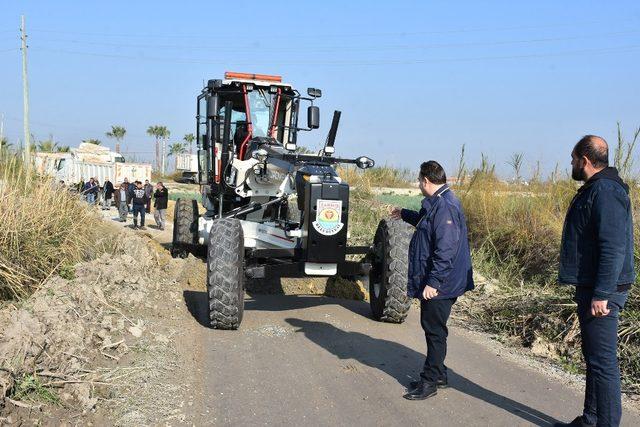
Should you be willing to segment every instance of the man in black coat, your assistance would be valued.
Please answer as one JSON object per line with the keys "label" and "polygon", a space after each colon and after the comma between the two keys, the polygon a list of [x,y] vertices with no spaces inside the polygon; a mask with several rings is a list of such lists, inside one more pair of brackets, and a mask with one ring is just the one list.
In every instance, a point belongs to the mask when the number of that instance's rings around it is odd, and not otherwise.
{"label": "man in black coat", "polygon": [[608,166],[608,145],[603,138],[588,134],[576,144],[572,153],[572,178],[577,181],[584,181],[571,203],[565,219],[560,258],[559,283],[575,286],[575,298],[581,333],[582,351],[586,364],[586,386],[583,414],[564,426],[619,426],[622,414],[620,374],[617,356],[617,339],[619,316],[625,304],[631,286],[635,279],[632,210],[629,194],[629,188],[620,178],[616,169]]}
{"label": "man in black coat", "polygon": [[144,188],[147,198],[146,213],[151,213],[151,201],[153,196],[154,190],[152,184],[148,181],[150,180],[145,180]]}
{"label": "man in black coat", "polygon": [[114,187],[109,178],[105,178],[105,181],[103,187],[104,196],[102,209],[105,210],[109,210],[111,206],[111,201],[114,191]]}
{"label": "man in black coat", "polygon": [[154,218],[157,225],[160,230],[164,230],[166,223],[166,213],[168,202],[168,189],[164,186],[162,182],[158,182],[153,196],[154,198]]}

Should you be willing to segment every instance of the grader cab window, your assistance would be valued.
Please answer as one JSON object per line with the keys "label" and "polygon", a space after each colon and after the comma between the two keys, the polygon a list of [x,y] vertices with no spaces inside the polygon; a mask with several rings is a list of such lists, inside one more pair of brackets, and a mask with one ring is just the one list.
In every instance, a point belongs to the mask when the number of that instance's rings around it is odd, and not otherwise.
{"label": "grader cab window", "polygon": [[[266,88],[257,87],[247,93],[248,105],[250,114],[251,134],[252,137],[273,137],[281,143],[284,130],[288,100],[271,92]],[[242,140],[248,131],[248,127],[245,101],[242,93],[226,94],[222,92],[219,113],[220,117],[224,117],[225,110],[224,103],[227,99],[233,101],[233,108],[231,120],[231,136],[233,141]],[[276,118],[274,127],[274,115]]]}

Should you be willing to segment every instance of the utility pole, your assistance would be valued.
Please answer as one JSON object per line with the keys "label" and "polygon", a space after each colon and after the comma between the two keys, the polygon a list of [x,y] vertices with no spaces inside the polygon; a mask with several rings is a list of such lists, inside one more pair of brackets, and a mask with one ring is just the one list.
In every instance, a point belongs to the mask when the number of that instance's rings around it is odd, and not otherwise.
{"label": "utility pole", "polygon": [[166,161],[166,137],[163,138],[162,151],[162,176],[164,176],[166,171],[165,169]]}
{"label": "utility pole", "polygon": [[27,37],[25,25],[25,16],[21,15],[21,27],[20,31],[21,35],[22,67],[23,87],[23,123],[24,127],[25,159],[26,167],[30,169],[31,159],[31,145],[30,140],[29,117],[29,100],[28,87],[27,64],[27,45],[26,41]]}
{"label": "utility pole", "polygon": [[2,113],[2,114],[0,117],[0,159],[2,158],[4,149],[2,145],[2,144],[4,140],[4,113]]}

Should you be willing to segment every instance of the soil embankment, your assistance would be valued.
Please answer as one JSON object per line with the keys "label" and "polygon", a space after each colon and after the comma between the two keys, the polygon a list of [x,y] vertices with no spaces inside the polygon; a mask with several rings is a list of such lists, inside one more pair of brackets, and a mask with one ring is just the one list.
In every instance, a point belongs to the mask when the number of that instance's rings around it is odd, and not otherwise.
{"label": "soil embankment", "polygon": [[46,423],[143,425],[185,420],[191,394],[193,371],[183,362],[194,354],[185,344],[189,316],[184,309],[182,287],[193,273],[201,268],[201,261],[192,257],[185,260],[173,260],[161,246],[144,234],[137,234],[129,230],[116,229],[118,245],[115,254],[106,254],[93,261],[77,264],[67,279],[57,276],[50,278],[28,299],[18,304],[9,305],[0,310],[0,392],[8,395],[0,412],[0,424],[18,424],[25,420]]}

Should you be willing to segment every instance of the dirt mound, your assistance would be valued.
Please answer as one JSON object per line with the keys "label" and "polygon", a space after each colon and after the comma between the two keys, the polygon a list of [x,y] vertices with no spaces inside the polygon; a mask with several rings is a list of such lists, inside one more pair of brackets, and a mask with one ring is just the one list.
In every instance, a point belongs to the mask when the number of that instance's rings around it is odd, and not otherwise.
{"label": "dirt mound", "polygon": [[257,279],[247,280],[245,285],[248,295],[257,294],[309,295],[323,295],[338,298],[361,300],[368,300],[368,290],[365,288],[366,284],[360,280],[350,280],[340,277],[319,278],[307,277],[302,278],[264,279]]}
{"label": "dirt mound", "polygon": [[[170,363],[171,353],[171,331],[166,329],[157,311],[159,301],[172,297],[180,301],[180,289],[175,283],[186,274],[183,268],[191,263],[171,259],[164,251],[156,251],[147,238],[128,231],[121,231],[117,237],[119,250],[114,254],[106,254],[93,261],[75,265],[75,277],[68,280],[61,277],[52,277],[28,300],[4,307],[0,312],[0,414],[20,417],[20,411],[32,411],[46,404],[85,413],[94,409],[100,400],[117,407],[117,401],[125,396],[124,390],[136,385],[136,373],[144,384],[144,376],[161,373]],[[142,414],[122,413],[121,418],[131,424],[143,421]],[[138,353],[154,351],[154,358],[140,358]]]}

